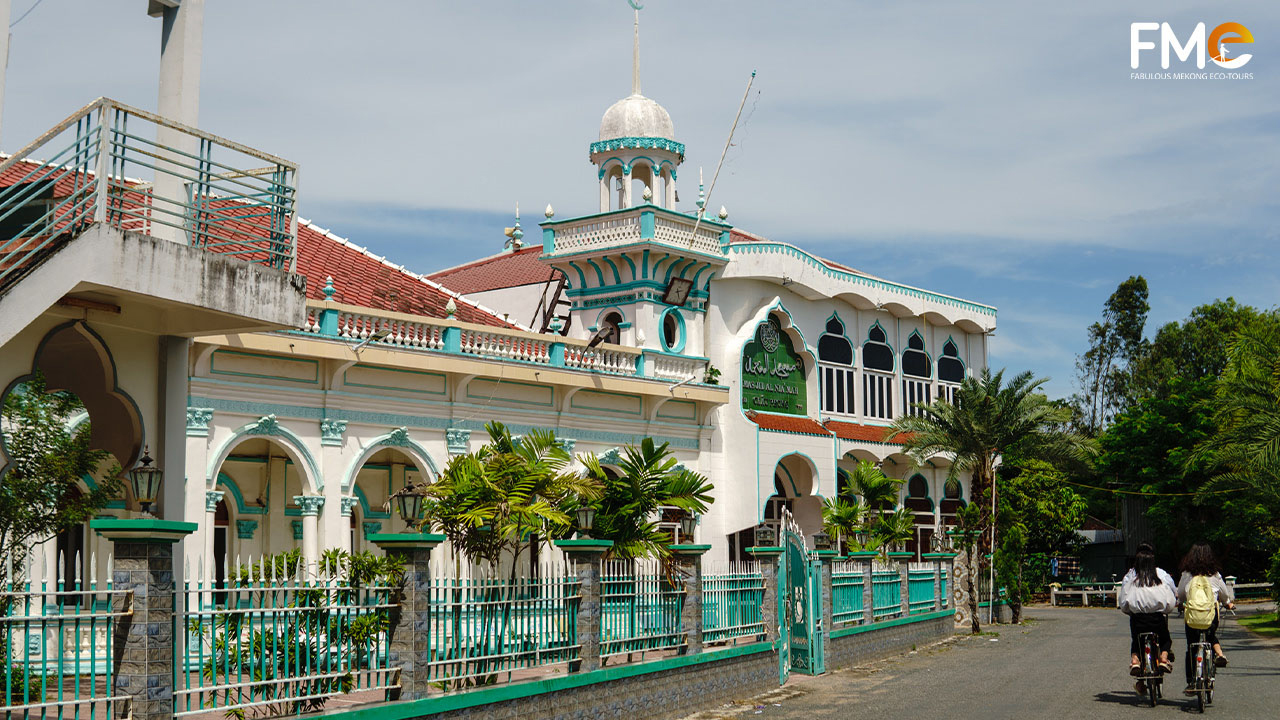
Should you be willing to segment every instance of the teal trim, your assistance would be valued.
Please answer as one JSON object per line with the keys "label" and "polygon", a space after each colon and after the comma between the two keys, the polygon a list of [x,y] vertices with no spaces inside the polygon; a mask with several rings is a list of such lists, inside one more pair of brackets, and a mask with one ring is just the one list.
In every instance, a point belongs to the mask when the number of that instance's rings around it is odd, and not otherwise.
{"label": "teal trim", "polygon": [[685,145],[674,140],[657,137],[624,137],[604,140],[591,143],[589,151],[591,155],[626,149],[657,149],[673,153],[683,160],[685,153]]}
{"label": "teal trim", "polygon": [[619,157],[614,156],[606,159],[599,164],[598,179],[603,179],[607,173],[607,169],[611,163],[616,162],[619,167],[623,168],[627,167]]}
{"label": "teal trim", "polygon": [[793,246],[775,242],[753,242],[729,243],[726,252],[742,255],[774,252],[799,259],[818,269],[820,273],[839,281],[883,291],[893,292],[988,316],[995,317],[998,311],[994,306],[985,305],[900,284],[834,269],[822,262],[814,256]]}
{"label": "teal trim", "polygon": [[320,333],[327,336],[333,337],[338,335],[338,321],[340,313],[335,309],[326,309],[321,312],[320,323]]}
{"label": "teal trim", "polygon": [[579,288],[586,288],[587,284],[583,270],[574,262],[571,261],[567,263],[572,269],[576,271],[580,279]]}
{"label": "teal trim", "polygon": [[[685,279],[688,272],[691,268],[699,263],[695,260],[682,268],[678,277],[682,279]],[[703,270],[699,270],[698,275],[710,265],[704,262],[703,264]]]}
{"label": "teal trim", "polygon": [[[264,515],[268,514],[268,507],[250,506],[246,505],[243,494],[237,483],[229,476],[219,471],[217,478],[215,487],[220,486],[224,488],[233,498],[236,508],[237,515]],[[269,498],[266,498],[269,505]]]}
{"label": "teal trim", "polygon": [[[347,387],[356,387],[374,389],[390,390],[394,391],[443,396],[447,395],[447,391],[423,390],[403,387],[351,382],[348,378],[351,368],[343,372],[343,385]],[[381,372],[390,372],[436,378],[444,381],[447,387],[447,376],[441,373],[427,372],[379,366],[375,368],[368,367],[364,368]]]}
{"label": "teal trim", "polygon": [[640,235],[641,239],[654,239],[656,231],[656,225],[655,214],[652,212],[641,212],[640,217]]}
{"label": "teal trim", "polygon": [[[678,357],[685,359],[709,361],[708,357],[679,353],[668,352],[660,350],[644,349],[641,354],[652,355],[656,355],[674,357]],[[669,307],[676,307],[674,306],[666,306]]]}
{"label": "teal trim", "polygon": [[[633,250],[641,250],[647,245],[658,243],[660,247],[667,243],[660,243],[656,240],[638,240],[637,242],[607,246],[607,248],[596,248],[543,256],[543,260],[564,261],[570,258],[577,258],[590,255],[594,256],[605,250],[613,254]],[[725,262],[726,256],[721,253],[712,254],[688,248],[687,245],[680,245],[679,250],[684,254],[692,255],[714,261],[720,264]]]}
{"label": "teal trim", "polygon": [[699,287],[699,281],[703,273],[712,268],[711,264],[704,264],[695,275],[692,281],[694,289]]}
{"label": "teal trim", "polygon": [[366,460],[380,450],[389,448],[398,450],[409,456],[422,474],[428,476],[425,480],[439,475],[437,467],[427,450],[417,442],[408,437],[406,433],[396,429],[375,438],[368,442],[361,454],[357,456],[349,466],[341,487],[345,493],[356,484],[356,479]]}
{"label": "teal trim", "polygon": [[458,354],[461,353],[461,332],[460,328],[454,327],[445,327],[443,334],[443,352]]}
{"label": "teal trim", "polygon": [[650,249],[645,249],[642,254],[641,267],[642,272],[641,275],[641,279],[647,279],[649,276],[649,263]]}
{"label": "teal trim", "polygon": [[714,278],[717,273],[713,271],[708,277],[706,283],[703,288],[703,293],[709,293],[710,286],[711,282]]}
{"label": "teal trim", "polygon": [[551,344],[550,353],[550,365],[554,367],[565,368],[565,351],[566,347],[563,342],[555,342]]}
{"label": "teal trim", "polygon": [[[467,384],[467,390],[466,397],[476,400],[481,400],[487,403],[497,400],[505,402],[543,407],[554,407],[555,389],[550,386],[506,380],[483,378],[476,378]],[[496,392],[499,386],[520,386],[533,388],[546,391],[548,399],[543,402],[498,396]],[[490,382],[494,384],[494,393],[479,395],[472,394],[472,387],[478,382]]]}
{"label": "teal trim", "polygon": [[641,353],[636,359],[636,375],[639,377],[647,377],[646,370],[646,357],[644,353]]}
{"label": "teal trim", "polygon": [[[543,228],[543,253],[550,253],[554,250],[555,232],[554,228]],[[335,326],[336,324],[336,317],[335,319]]]}
{"label": "teal trim", "polygon": [[207,485],[212,486],[216,481],[216,474],[220,472],[222,463],[229,457],[232,449],[245,439],[261,437],[271,440],[289,452],[298,455],[295,460],[300,459],[305,468],[303,483],[305,489],[310,479],[310,486],[316,488],[316,494],[323,494],[324,477],[320,472],[317,464],[300,437],[277,422],[272,423],[270,432],[263,432],[259,425],[268,417],[276,414],[273,405],[266,405],[268,411],[263,414],[263,418],[240,427],[220,445],[217,451],[212,454],[206,477]]}
{"label": "teal trim", "polygon": [[606,550],[614,545],[613,541],[605,539],[585,538],[577,538],[575,539],[559,539],[553,541],[554,546],[562,548],[577,549]]}
{"label": "teal trim", "polygon": [[352,490],[352,494],[356,497],[361,509],[362,518],[369,520],[373,520],[390,519],[392,515],[388,512],[371,510],[366,495],[357,483]]}
{"label": "teal trim", "polygon": [[950,617],[954,614],[954,610],[947,609],[875,622],[874,623],[839,629],[831,631],[831,638],[833,639],[885,629],[892,627],[940,619]]}
{"label": "teal trim", "polygon": [[[696,421],[696,403],[692,401],[676,400],[672,399],[664,403],[657,412],[656,417],[677,420],[689,420]],[[689,407],[689,415],[679,415],[665,414],[661,411],[668,407]]]}
{"label": "teal trim", "polygon": [[[663,265],[669,261],[674,262],[679,259],[668,252],[669,253],[664,253],[663,257],[654,262],[652,275],[654,280],[656,281]],[[665,286],[665,280],[658,286],[661,287]]]}
{"label": "teal trim", "polygon": [[[642,416],[643,400],[638,396],[587,389],[583,389],[573,395],[570,401],[570,407],[576,409],[628,415],[638,417]],[[636,407],[635,411],[607,406],[583,405],[578,403],[579,397],[590,397],[593,396],[603,396],[613,398],[622,398],[635,402]]]}
{"label": "teal trim", "polygon": [[586,262],[596,272],[600,287],[605,286],[604,274],[600,266],[592,259],[587,259]]}
{"label": "teal trim", "polygon": [[611,268],[614,278],[614,283],[619,284],[622,282],[619,270],[617,266],[610,257],[606,256],[602,258]]}
{"label": "teal trim", "polygon": [[[213,352],[210,358],[210,367],[209,371],[211,374],[243,377],[251,377],[309,384],[317,384],[319,380],[319,362],[311,359],[297,359],[274,355],[268,355],[238,351],[220,350]],[[236,356],[289,363],[295,363],[310,366],[314,377],[310,380],[275,375],[221,370],[216,369],[216,361],[219,356]]]}
{"label": "teal trim", "polygon": [[626,261],[629,266],[631,274],[630,281],[634,282],[637,278],[637,271],[635,263],[626,253],[620,255],[621,258]]}
{"label": "teal trim", "polygon": [[198,528],[197,523],[155,519],[135,518],[128,519],[110,518],[97,518],[90,521],[90,528],[99,534],[112,540],[165,544],[178,542],[185,536],[195,532]]}
{"label": "teal trim", "polygon": [[[679,308],[675,307],[670,307],[660,316],[659,323],[659,327],[661,335],[661,339],[664,349],[676,354],[682,353],[686,344],[687,336],[687,331],[685,321]],[[667,316],[674,314],[678,325],[677,336],[677,342],[673,345],[669,345],[667,342],[665,329]]]}

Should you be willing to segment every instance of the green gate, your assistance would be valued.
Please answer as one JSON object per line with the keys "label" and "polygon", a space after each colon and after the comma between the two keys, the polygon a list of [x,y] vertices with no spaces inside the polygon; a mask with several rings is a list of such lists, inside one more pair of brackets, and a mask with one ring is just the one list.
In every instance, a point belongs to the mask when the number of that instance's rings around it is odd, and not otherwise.
{"label": "green gate", "polygon": [[791,671],[814,675],[823,673],[825,669],[822,646],[820,596],[821,571],[819,561],[810,559],[803,532],[799,529],[790,513],[784,509],[782,520],[782,545],[784,550],[779,569],[779,625],[781,633],[780,654],[780,682],[786,682]]}

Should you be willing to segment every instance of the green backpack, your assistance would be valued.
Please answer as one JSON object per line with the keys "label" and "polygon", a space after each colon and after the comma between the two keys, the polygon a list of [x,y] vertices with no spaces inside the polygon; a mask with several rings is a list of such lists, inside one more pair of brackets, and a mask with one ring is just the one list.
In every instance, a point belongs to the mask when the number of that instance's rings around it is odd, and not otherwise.
{"label": "green backpack", "polygon": [[1197,575],[1192,577],[1187,590],[1184,606],[1184,617],[1186,625],[1191,628],[1201,630],[1208,629],[1212,624],[1216,616],[1216,595],[1208,577],[1203,575]]}

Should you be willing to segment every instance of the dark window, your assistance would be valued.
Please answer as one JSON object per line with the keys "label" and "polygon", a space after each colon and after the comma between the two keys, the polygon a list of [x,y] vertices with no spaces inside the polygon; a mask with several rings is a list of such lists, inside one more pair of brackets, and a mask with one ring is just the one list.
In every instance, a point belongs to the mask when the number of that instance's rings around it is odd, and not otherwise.
{"label": "dark window", "polygon": [[678,346],[680,338],[680,330],[678,318],[675,315],[675,311],[667,313],[664,317],[663,322],[663,337],[666,350],[672,350]]}
{"label": "dark window", "polygon": [[833,316],[826,323],[826,332],[820,336],[818,346],[819,360],[836,364],[853,365],[853,349],[851,344],[844,334],[844,326],[837,317]]}
{"label": "dark window", "polygon": [[908,496],[914,498],[927,498],[929,494],[927,480],[922,476],[918,474],[913,476],[908,482]]}
{"label": "dark window", "polygon": [[944,345],[942,354],[938,360],[938,379],[944,382],[960,383],[964,376],[964,365],[959,357],[958,348],[952,340],[948,339]]}
{"label": "dark window", "polygon": [[623,321],[621,314],[616,312],[611,312],[606,315],[601,322],[601,327],[609,326],[609,332],[604,341],[612,344],[620,344],[620,327]]}
{"label": "dark window", "polygon": [[902,363],[902,370],[905,375],[924,378],[932,377],[932,364],[928,355],[924,350],[924,340],[918,333],[913,333],[908,341],[908,348],[903,352]]}
{"label": "dark window", "polygon": [[944,486],[944,497],[948,499],[960,499],[962,490],[960,483],[957,479],[953,478],[947,480]]}

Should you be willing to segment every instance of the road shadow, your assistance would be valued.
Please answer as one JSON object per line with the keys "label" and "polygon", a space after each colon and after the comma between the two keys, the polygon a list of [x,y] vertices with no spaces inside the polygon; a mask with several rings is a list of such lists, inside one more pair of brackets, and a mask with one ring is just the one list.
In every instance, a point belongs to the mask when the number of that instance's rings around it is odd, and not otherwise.
{"label": "road shadow", "polygon": [[1132,691],[1118,692],[1110,691],[1095,694],[1095,702],[1132,706],[1149,705],[1149,703],[1144,696],[1140,696]]}

